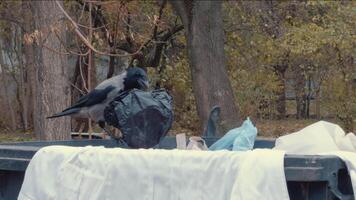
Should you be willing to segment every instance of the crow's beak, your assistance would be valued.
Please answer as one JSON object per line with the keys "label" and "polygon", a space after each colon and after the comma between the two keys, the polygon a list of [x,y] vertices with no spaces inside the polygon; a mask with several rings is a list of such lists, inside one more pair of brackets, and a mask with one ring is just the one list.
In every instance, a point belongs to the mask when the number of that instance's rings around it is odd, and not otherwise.
{"label": "crow's beak", "polygon": [[149,85],[149,82],[146,80],[139,79],[138,82],[140,86],[141,87],[145,90],[148,89]]}

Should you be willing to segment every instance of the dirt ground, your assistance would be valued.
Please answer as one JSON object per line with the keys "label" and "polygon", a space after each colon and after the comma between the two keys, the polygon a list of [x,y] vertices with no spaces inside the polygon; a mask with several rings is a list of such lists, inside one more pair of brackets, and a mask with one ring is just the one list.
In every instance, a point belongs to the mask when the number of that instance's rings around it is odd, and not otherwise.
{"label": "dirt ground", "polygon": [[257,127],[258,131],[258,135],[259,137],[268,138],[276,138],[280,136],[295,132],[302,129],[303,128],[318,121],[318,120],[309,119],[303,120],[290,119],[286,120],[260,120],[255,122],[255,126]]}
{"label": "dirt ground", "polygon": [[[258,137],[263,138],[270,138],[270,139],[298,131],[309,125],[318,121],[320,120],[312,119],[304,119],[300,120],[294,119],[288,118],[290,119],[280,120],[252,120],[253,124],[257,127],[258,131]],[[180,133],[185,133],[188,135],[201,135],[191,130],[187,130],[181,129],[183,130],[171,130],[169,134],[174,135]],[[325,120],[327,121],[341,125],[341,123],[337,121],[333,120]],[[353,131],[356,132],[356,130]]]}
{"label": "dirt ground", "polygon": [[[261,120],[253,121],[258,130],[258,137],[265,138],[276,138],[280,136],[288,134],[299,130],[309,125],[318,121],[313,119],[300,120],[292,119],[287,119],[285,120]],[[29,132],[27,133],[15,132],[17,133],[10,133],[4,130],[0,132],[0,142],[13,142],[28,141],[35,140],[34,134]],[[171,130],[169,135],[174,135],[180,133],[187,133],[187,135],[200,135],[196,133],[193,133],[189,130]],[[339,122],[330,121],[334,123],[340,124]]]}

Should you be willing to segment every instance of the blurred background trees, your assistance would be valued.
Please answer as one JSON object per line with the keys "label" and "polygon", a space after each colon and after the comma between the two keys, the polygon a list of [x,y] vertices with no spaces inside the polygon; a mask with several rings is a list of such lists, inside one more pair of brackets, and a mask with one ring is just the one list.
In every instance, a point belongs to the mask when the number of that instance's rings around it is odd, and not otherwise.
{"label": "blurred background trees", "polygon": [[[18,1],[0,1],[0,8],[0,112],[0,132],[17,133],[33,132],[43,139],[67,139],[69,131],[86,131],[91,128],[87,120],[75,120],[49,121],[43,119],[50,113],[61,110],[92,88],[99,82],[120,72],[132,64],[133,59],[137,59],[150,75],[152,88],[164,87],[174,96],[175,121],[172,133],[181,132],[200,134],[204,127],[208,112],[213,105],[220,104],[223,108],[222,133],[227,129],[238,125],[239,121],[250,115],[264,136],[281,135],[293,130],[297,124],[302,127],[313,121],[323,119],[339,123],[349,131],[355,130],[356,106],[356,34],[356,3],[351,1],[309,1],[305,2],[251,1],[201,3],[200,1],[181,2],[161,0],[155,1],[93,1],[78,0],[58,2],[63,8],[62,12],[56,2]],[[57,131],[63,134],[57,138],[49,135]]]}

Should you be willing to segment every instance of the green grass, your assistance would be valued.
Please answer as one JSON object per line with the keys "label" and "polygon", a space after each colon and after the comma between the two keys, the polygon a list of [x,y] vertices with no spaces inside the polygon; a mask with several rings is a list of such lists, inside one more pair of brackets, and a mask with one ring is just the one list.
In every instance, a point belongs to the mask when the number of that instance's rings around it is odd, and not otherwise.
{"label": "green grass", "polygon": [[0,132],[0,143],[9,142],[17,142],[28,141],[35,140],[35,136],[31,133],[17,133]]}

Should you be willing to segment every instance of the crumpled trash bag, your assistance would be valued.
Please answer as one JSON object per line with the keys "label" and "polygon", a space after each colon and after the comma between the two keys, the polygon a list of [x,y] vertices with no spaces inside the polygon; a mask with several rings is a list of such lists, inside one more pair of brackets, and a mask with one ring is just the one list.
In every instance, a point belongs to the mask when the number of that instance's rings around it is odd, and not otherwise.
{"label": "crumpled trash bag", "polygon": [[247,118],[240,127],[229,130],[225,135],[209,147],[209,150],[224,150],[222,149],[237,151],[245,151],[250,150],[253,148],[255,140],[256,140],[257,133],[257,129],[253,124],[250,119],[251,118]]}
{"label": "crumpled trash bag", "polygon": [[182,134],[177,134],[176,137],[177,149],[188,150],[204,150],[202,151],[208,150],[208,148],[206,144],[204,139],[198,136],[191,136],[189,139],[188,145],[186,139],[186,134],[184,133],[180,133]]}
{"label": "crumpled trash bag", "polygon": [[104,113],[105,120],[108,124],[120,129],[123,135],[123,139],[130,148],[151,148],[158,144],[163,137],[165,137],[172,125],[173,119],[172,97],[164,89],[160,89],[152,91],[144,91],[136,89],[123,92],[118,94],[112,102],[105,108]]}
{"label": "crumpled trash bag", "polygon": [[186,149],[187,143],[186,138],[186,134],[184,133],[179,133],[181,134],[177,134],[176,137],[176,148],[179,149]]}
{"label": "crumpled trash bag", "polygon": [[204,140],[200,137],[197,136],[193,136],[189,138],[189,142],[186,148],[188,150],[204,150],[202,151],[208,150],[208,148]]}

